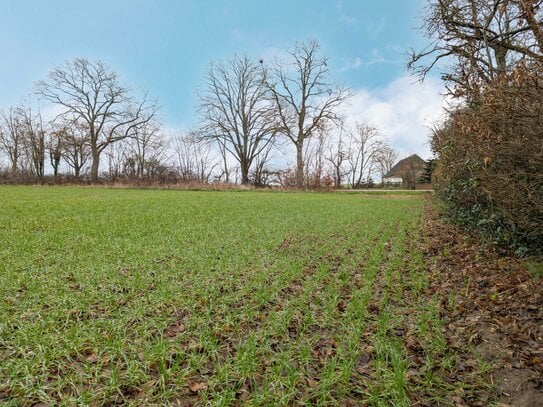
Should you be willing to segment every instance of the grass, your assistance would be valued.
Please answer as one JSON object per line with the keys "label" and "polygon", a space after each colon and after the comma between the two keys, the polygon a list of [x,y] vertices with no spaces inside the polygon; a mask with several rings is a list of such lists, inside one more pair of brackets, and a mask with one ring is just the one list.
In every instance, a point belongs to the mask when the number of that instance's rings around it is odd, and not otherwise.
{"label": "grass", "polygon": [[435,301],[423,296],[428,284],[421,253],[416,244],[423,224],[423,201],[417,194],[387,195],[243,192],[207,192],[5,187],[0,189],[0,403],[16,406],[43,403],[55,405],[148,404],[289,404],[328,405],[332,404],[408,405],[414,401],[439,401],[453,390],[439,378],[439,371],[454,366],[454,355],[448,354]]}

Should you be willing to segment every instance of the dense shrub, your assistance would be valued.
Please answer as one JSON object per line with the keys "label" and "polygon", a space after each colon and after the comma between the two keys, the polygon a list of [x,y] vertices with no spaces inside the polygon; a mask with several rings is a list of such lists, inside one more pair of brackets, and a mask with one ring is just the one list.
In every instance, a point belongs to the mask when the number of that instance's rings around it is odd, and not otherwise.
{"label": "dense shrub", "polygon": [[434,175],[435,187],[445,204],[447,215],[456,222],[481,232],[498,244],[513,247],[520,255],[529,252],[540,252],[543,245],[543,74],[541,70],[522,66],[509,75],[504,76],[488,85],[476,101],[451,113],[448,120],[432,135],[432,147],[440,159]]}

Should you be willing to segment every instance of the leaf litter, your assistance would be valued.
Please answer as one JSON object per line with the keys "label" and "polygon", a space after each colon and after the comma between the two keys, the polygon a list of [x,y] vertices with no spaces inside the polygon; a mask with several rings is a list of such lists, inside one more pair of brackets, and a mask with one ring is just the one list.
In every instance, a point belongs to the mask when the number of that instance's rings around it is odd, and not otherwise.
{"label": "leaf litter", "polygon": [[463,232],[453,225],[442,222],[434,210],[428,206],[426,213],[427,231],[427,241],[424,248],[427,266],[432,277],[429,292],[440,296],[442,318],[444,322],[443,331],[449,347],[457,352],[458,362],[448,380],[470,380],[469,372],[474,370],[483,363],[487,366],[486,378],[491,387],[474,389],[473,397],[466,393],[458,394],[450,401],[457,405],[475,405],[477,399],[488,400],[497,400],[500,406],[543,406],[543,281],[534,279],[518,259],[503,254]]}

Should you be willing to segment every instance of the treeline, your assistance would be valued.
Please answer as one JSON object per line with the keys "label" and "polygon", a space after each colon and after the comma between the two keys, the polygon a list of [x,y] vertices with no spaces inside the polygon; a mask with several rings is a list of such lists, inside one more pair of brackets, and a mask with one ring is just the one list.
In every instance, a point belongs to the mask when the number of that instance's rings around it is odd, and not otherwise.
{"label": "treeline", "polygon": [[446,121],[435,128],[432,138],[432,147],[438,158],[435,180],[436,189],[445,204],[448,217],[458,223],[480,232],[499,245],[512,247],[520,254],[541,253],[543,246],[543,22],[542,1],[526,0],[430,0],[425,26],[433,45],[421,52],[412,54],[410,66],[422,76],[442,61],[447,62],[444,77],[450,94],[462,102],[458,107],[451,110]]}
{"label": "treeline", "polygon": [[[116,73],[102,62],[77,59],[55,68],[46,79],[36,83],[34,95],[22,103],[0,112],[0,153],[3,159],[0,175],[5,182],[69,182],[136,181],[160,183],[239,183],[260,186],[273,185],[285,187],[314,188],[347,185],[351,187],[369,186],[388,172],[397,159],[397,155],[379,129],[366,122],[346,123],[340,112],[352,93],[349,89],[335,85],[329,79],[328,60],[323,55],[318,43],[312,41],[296,45],[286,60],[265,61],[243,56],[234,56],[229,61],[211,63],[199,96],[198,112],[200,125],[185,134],[172,134],[165,131],[159,120],[157,103],[145,95],[137,95],[121,82]],[[277,168],[277,161],[284,156],[294,164],[289,168]]]}

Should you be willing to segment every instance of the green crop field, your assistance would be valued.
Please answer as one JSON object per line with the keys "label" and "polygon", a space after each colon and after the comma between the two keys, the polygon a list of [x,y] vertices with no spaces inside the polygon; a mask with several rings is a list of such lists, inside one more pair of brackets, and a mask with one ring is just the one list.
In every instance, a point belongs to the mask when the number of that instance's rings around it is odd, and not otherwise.
{"label": "green crop field", "polygon": [[452,390],[439,377],[439,371],[454,364],[454,356],[447,353],[434,300],[425,295],[428,279],[418,242],[423,235],[424,203],[421,196],[258,192],[204,192],[63,188],[1,187],[0,192],[0,403],[8,405],[97,405],[121,403],[131,405],[161,404],[264,405],[291,404],[326,405],[409,405],[414,401],[437,402]]}

